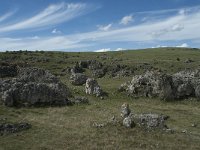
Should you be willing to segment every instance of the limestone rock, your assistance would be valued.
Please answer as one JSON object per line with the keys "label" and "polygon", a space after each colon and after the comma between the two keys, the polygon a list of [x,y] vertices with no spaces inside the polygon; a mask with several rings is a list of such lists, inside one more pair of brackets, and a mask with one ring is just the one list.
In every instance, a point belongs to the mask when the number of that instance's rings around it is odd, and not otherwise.
{"label": "limestone rock", "polygon": [[86,94],[95,95],[98,97],[102,96],[103,94],[103,92],[101,88],[98,84],[96,80],[91,78],[88,78],[86,81],[85,89],[86,93]]}
{"label": "limestone rock", "polygon": [[196,69],[198,70],[192,71],[188,70],[179,72],[175,74],[171,75],[167,75],[167,74],[161,72],[149,71],[142,75],[138,75],[134,76],[131,82],[129,84],[128,82],[120,87],[120,91],[127,91],[129,95],[130,95],[134,97],[151,97],[149,98],[155,97],[159,97],[160,99],[167,100],[182,99],[195,96],[198,97],[198,90],[197,88],[200,84],[200,70]]}
{"label": "limestone rock", "polygon": [[21,69],[17,78],[16,78],[0,81],[0,100],[7,106],[18,106],[18,105],[22,106],[26,105],[30,106],[41,105],[64,105],[68,103],[68,98],[70,95],[69,89],[62,83],[53,75],[49,72],[45,70],[37,68],[24,68],[22,69]]}
{"label": "limestone rock", "polygon": [[130,107],[129,109],[129,104],[125,103],[121,106],[121,117],[124,118],[128,117],[131,112]]}
{"label": "limestone rock", "polygon": [[167,128],[165,124],[165,120],[169,117],[163,115],[148,113],[150,114],[146,113],[148,114],[136,114],[132,116],[135,123],[139,125],[140,127],[144,127],[148,129],[156,128],[160,128],[162,129]]}
{"label": "limestone rock", "polygon": [[85,84],[88,77],[85,75],[81,73],[75,73],[71,75],[70,78],[70,82],[74,85],[81,85]]}
{"label": "limestone rock", "polygon": [[133,120],[129,115],[127,118],[126,116],[123,120],[123,126],[127,127],[128,128],[132,128],[134,124]]}

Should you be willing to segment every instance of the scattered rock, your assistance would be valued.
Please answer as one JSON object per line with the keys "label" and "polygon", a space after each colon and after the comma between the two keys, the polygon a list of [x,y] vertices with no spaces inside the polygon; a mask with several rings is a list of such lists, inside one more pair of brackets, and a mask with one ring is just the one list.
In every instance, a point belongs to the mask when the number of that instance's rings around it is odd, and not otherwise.
{"label": "scattered rock", "polygon": [[103,92],[101,88],[98,84],[96,80],[91,78],[88,78],[86,81],[85,89],[86,93],[86,94],[95,95],[98,97],[102,96],[103,94]]}
{"label": "scattered rock", "polygon": [[121,117],[124,118],[128,117],[131,112],[130,107],[129,109],[129,104],[125,103],[121,106]]}
{"label": "scattered rock", "polygon": [[127,127],[128,128],[132,128],[134,125],[133,119],[129,116],[127,118],[126,116],[123,120],[123,126]]}
{"label": "scattered rock", "polygon": [[22,68],[24,69],[20,69],[18,76],[16,78],[0,81],[0,100],[7,106],[26,106],[47,105],[64,105],[69,103],[68,98],[70,95],[69,89],[62,83],[53,75],[48,71],[42,69],[36,68]]}
{"label": "scattered rock", "polygon": [[192,123],[191,126],[193,127],[197,127],[197,124],[196,123]]}
{"label": "scattered rock", "polygon": [[74,85],[81,85],[85,84],[88,77],[85,75],[81,73],[73,73],[70,77],[70,82]]}

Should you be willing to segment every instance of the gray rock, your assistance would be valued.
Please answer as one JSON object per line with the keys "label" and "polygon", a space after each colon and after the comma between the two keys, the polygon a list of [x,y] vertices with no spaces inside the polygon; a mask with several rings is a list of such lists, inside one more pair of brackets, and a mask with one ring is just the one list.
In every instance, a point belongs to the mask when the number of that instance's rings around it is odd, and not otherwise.
{"label": "gray rock", "polygon": [[123,119],[123,126],[127,127],[128,128],[132,128],[134,125],[133,119],[129,116]]}
{"label": "gray rock", "polygon": [[30,106],[41,105],[64,105],[68,103],[68,98],[70,95],[69,89],[62,83],[53,75],[49,72],[45,70],[36,68],[23,68],[25,69],[21,69],[19,74],[17,78],[10,79],[8,80],[4,80],[0,82],[0,100],[7,106],[18,106],[18,105],[22,106],[26,105]]}
{"label": "gray rock", "polygon": [[199,97],[198,94],[198,88],[197,88],[200,84],[200,70],[196,69],[198,70],[192,71],[188,70],[179,72],[175,74],[171,75],[168,75],[161,72],[157,72],[149,71],[142,75],[138,75],[134,76],[131,82],[127,84],[121,85],[120,90],[123,91],[127,91],[129,95],[133,96],[134,97],[159,97],[160,99],[167,100],[182,99],[190,97],[195,97],[193,96]]}
{"label": "gray rock", "polygon": [[74,85],[81,85],[85,84],[88,77],[85,75],[81,73],[75,73],[71,75],[70,78],[70,82]]}
{"label": "gray rock", "polygon": [[171,77],[166,75],[159,72],[154,72],[150,71],[152,72],[146,72],[146,74],[142,75],[138,75],[134,76],[127,90],[131,95],[138,97],[144,96],[145,97],[159,97],[162,99],[168,99],[173,98],[173,95],[171,85],[172,80]]}
{"label": "gray rock", "polygon": [[130,107],[129,109],[129,104],[125,103],[121,106],[121,117],[124,118],[128,117],[131,112]]}
{"label": "gray rock", "polygon": [[88,78],[86,81],[85,89],[86,93],[86,94],[95,95],[98,97],[102,96],[103,94],[103,92],[101,88],[98,84],[96,80],[91,78]]}
{"label": "gray rock", "polygon": [[150,114],[138,114],[138,115],[136,114],[132,116],[133,119],[135,123],[139,125],[140,127],[144,127],[148,129],[159,128],[163,129],[168,127],[165,125],[165,121],[168,117],[163,115],[148,113]]}

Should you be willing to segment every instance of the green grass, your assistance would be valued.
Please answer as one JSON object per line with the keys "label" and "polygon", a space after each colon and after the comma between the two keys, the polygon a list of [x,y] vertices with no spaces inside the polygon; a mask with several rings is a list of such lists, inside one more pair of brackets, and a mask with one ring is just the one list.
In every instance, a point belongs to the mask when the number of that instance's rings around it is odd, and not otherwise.
{"label": "green grass", "polygon": [[[89,149],[153,149],[180,150],[178,149],[192,150],[199,149],[200,145],[200,102],[194,99],[190,99],[176,102],[166,102],[155,99],[148,99],[142,98],[136,99],[132,99],[124,94],[116,92],[120,84],[131,79],[131,77],[121,78],[110,78],[107,76],[97,80],[103,89],[110,94],[108,98],[101,100],[92,96],[87,96],[91,102],[88,106],[87,104],[61,107],[31,108],[8,108],[0,105],[0,118],[5,117],[12,122],[26,121],[32,124],[32,128],[28,130],[19,133],[11,134],[4,136],[0,136],[0,150],[25,150],[29,149],[34,150]],[[136,66],[142,63],[149,63],[159,69],[172,73],[188,68],[194,69],[199,67],[200,63],[200,51],[191,49],[178,49],[170,48],[168,49],[156,49],[118,52],[98,53],[83,53],[39,52],[24,52],[15,54],[5,53],[0,53],[0,60],[6,60],[15,63],[28,63],[32,66],[36,66],[48,69],[53,73],[59,75],[62,69],[73,65],[71,62],[90,59],[96,59],[107,64],[113,63],[114,59],[123,59],[118,64],[125,64],[131,66]],[[176,131],[172,134],[157,130],[149,132],[137,127],[136,128],[128,129],[120,125],[109,125],[102,128],[96,128],[91,125],[95,122],[102,123],[107,121],[114,115],[119,118],[120,114],[120,107],[125,102],[129,103],[132,112],[137,113],[151,112],[164,114],[170,116],[166,123],[170,128]],[[84,95],[84,86],[74,87],[69,82],[69,74],[60,77],[63,83],[67,84],[75,95]],[[37,59],[35,60],[48,58],[50,62],[36,62],[28,58]],[[195,62],[187,64],[183,62],[189,57]],[[105,53],[109,58],[105,60],[96,57],[104,55]],[[141,69],[136,72],[136,74],[145,71]],[[197,124],[197,127],[192,127],[193,122]],[[187,133],[182,133],[183,130],[187,130]],[[176,61],[178,57],[181,61]]]}

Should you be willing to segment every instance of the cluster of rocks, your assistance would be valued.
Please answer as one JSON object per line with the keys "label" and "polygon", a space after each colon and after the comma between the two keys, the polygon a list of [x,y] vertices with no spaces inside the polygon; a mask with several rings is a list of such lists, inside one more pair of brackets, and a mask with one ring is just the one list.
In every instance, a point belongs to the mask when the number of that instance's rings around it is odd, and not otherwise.
{"label": "cluster of rocks", "polygon": [[0,100],[7,106],[30,106],[35,105],[33,106],[40,105],[63,105],[68,104],[69,101],[68,98],[70,95],[69,89],[54,76],[49,71],[37,68],[20,68],[19,71],[18,76],[15,78],[3,80],[0,81]]}
{"label": "cluster of rocks", "polygon": [[132,68],[126,65],[116,64],[118,65],[112,65],[114,64],[109,65],[105,65],[102,63],[96,60],[82,60],[78,62],[71,68],[71,72],[72,74],[77,73],[82,73],[86,70],[84,69],[88,69],[90,70],[93,77],[97,78],[101,78],[105,76],[106,74],[110,77],[124,77],[132,75],[134,72],[135,68]]}
{"label": "cluster of rocks", "polygon": [[126,103],[121,106],[121,116],[123,120],[123,124],[124,126],[129,128],[133,127],[137,125],[140,127],[143,127],[147,129],[155,129],[153,128],[167,129],[167,126],[165,124],[165,120],[169,118],[168,117],[163,115],[155,114],[151,113],[141,114],[137,114],[131,113],[131,111],[128,104]]}
{"label": "cluster of rocks", "polygon": [[4,134],[14,133],[29,129],[31,128],[31,125],[29,123],[21,122],[19,123],[0,123],[0,135],[6,135]]}
{"label": "cluster of rocks", "polygon": [[170,117],[160,114],[150,113],[136,114],[132,112],[131,111],[128,104],[126,103],[124,103],[121,107],[121,119],[118,119],[114,116],[108,121],[104,123],[93,123],[93,126],[99,128],[106,127],[104,126],[111,125],[122,125],[127,128],[139,127],[149,131],[152,130],[156,129],[160,129],[166,131],[173,131],[167,127],[165,123],[165,121]]}
{"label": "cluster of rocks", "polygon": [[124,83],[119,87],[119,91],[126,91],[130,96],[139,97],[151,97],[149,98],[155,97],[159,97],[160,99],[167,100],[182,99],[190,97],[195,97],[199,99],[200,99],[200,70],[191,71],[189,70],[185,70],[187,71],[182,71],[172,75],[170,75],[160,72],[153,71],[149,71],[142,75],[137,75],[133,77],[132,81]]}

